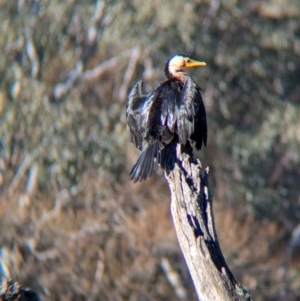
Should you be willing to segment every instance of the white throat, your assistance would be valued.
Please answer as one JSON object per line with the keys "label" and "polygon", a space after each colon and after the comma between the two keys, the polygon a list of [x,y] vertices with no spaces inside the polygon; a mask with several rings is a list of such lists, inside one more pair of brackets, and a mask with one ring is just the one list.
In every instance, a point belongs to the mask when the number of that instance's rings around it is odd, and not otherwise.
{"label": "white throat", "polygon": [[180,56],[174,56],[169,63],[169,70],[168,70],[170,74],[171,74],[175,77],[182,79],[184,78],[186,73],[185,72],[185,66],[184,59]]}

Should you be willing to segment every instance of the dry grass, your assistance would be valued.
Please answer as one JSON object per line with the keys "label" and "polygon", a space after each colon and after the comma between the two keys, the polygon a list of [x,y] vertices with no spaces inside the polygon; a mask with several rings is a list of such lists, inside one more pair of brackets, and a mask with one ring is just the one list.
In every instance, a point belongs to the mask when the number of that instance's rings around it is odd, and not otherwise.
{"label": "dry grass", "polygon": [[274,221],[260,220],[254,217],[253,213],[249,206],[240,206],[236,208],[231,205],[217,203],[215,207],[215,219],[220,243],[226,259],[236,278],[239,281],[251,292],[255,300],[298,300],[299,294],[297,293],[300,282],[294,280],[297,273],[294,268],[294,262],[287,262],[286,254],[288,231],[281,223]]}
{"label": "dry grass", "polygon": [[[183,296],[188,296],[189,300],[196,300],[196,296],[177,242],[169,210],[169,193],[164,180],[160,182],[151,179],[146,183],[131,185],[126,188],[117,185],[111,191],[106,188],[105,199],[100,200],[86,197],[82,198],[84,189],[99,190],[105,183],[75,187],[71,189],[73,196],[65,190],[51,196],[40,193],[29,197],[25,205],[20,202],[24,196],[17,194],[2,202],[0,211],[2,232],[1,236],[2,246],[2,264],[9,276],[36,291],[46,300],[78,299],[76,300],[138,300],[145,298],[163,300],[172,296],[172,300],[181,300],[177,286],[184,288]],[[285,250],[286,233],[283,226],[275,222],[263,222],[254,218],[251,211],[241,205],[238,209],[215,200],[214,208],[216,225],[222,249],[226,259],[236,278],[252,293],[256,300],[281,300],[281,294],[290,294],[291,298],[296,296],[295,289],[298,285],[293,268],[283,265]],[[168,275],[162,266],[165,260],[169,262],[179,278],[179,283],[176,287],[168,281]],[[86,183],[95,183],[98,179],[90,178]],[[150,188],[145,191],[145,184]],[[273,295],[273,299],[266,299]]]}

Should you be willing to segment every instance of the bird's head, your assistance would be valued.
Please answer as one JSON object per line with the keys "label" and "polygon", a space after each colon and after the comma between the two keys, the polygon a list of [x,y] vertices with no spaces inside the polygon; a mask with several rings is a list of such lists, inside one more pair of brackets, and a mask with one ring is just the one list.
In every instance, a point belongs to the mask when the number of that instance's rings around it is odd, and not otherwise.
{"label": "bird's head", "polygon": [[197,61],[184,54],[176,54],[172,56],[168,59],[168,60],[165,67],[165,75],[169,78],[173,78],[184,79],[186,73],[185,72],[187,68],[201,67],[206,66],[206,63],[204,62]]}

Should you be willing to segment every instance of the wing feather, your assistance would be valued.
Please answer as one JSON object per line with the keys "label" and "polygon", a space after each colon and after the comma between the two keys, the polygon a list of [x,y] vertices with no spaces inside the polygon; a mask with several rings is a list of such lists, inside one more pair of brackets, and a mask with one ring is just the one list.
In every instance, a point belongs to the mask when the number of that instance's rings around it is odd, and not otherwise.
{"label": "wing feather", "polygon": [[183,86],[178,83],[180,82],[174,82],[167,85],[167,82],[164,90],[165,92],[162,98],[161,113],[161,121],[163,126],[166,126],[171,133],[175,133],[179,136],[179,143],[186,144],[189,139],[196,142],[196,148],[200,149],[203,142],[206,146],[207,134],[206,113],[200,92],[200,88],[191,77],[187,76]]}
{"label": "wing feather", "polygon": [[141,123],[141,113],[143,106],[144,103],[147,97],[147,95],[143,95],[141,91],[142,87],[142,81],[139,81],[133,88],[129,94],[126,109],[126,114],[127,128],[129,129],[130,135],[130,140],[135,146],[136,147],[141,150],[142,148],[143,141]]}

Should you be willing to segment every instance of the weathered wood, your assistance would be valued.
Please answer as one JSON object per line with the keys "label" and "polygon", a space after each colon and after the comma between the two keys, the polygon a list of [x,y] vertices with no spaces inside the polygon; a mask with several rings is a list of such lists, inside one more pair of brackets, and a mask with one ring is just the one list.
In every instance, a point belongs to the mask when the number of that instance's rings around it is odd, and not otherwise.
{"label": "weathered wood", "polygon": [[198,296],[199,300],[203,301],[212,300],[228,301],[237,300],[244,300],[251,301],[251,297],[235,279],[227,265],[221,251],[217,237],[214,222],[211,197],[208,184],[209,172],[208,167],[205,171],[203,177],[201,174],[201,166],[200,161],[193,158],[192,149],[184,147],[174,142],[163,150],[163,166],[170,189],[171,193],[171,210],[176,231],[179,242],[193,280]]}

